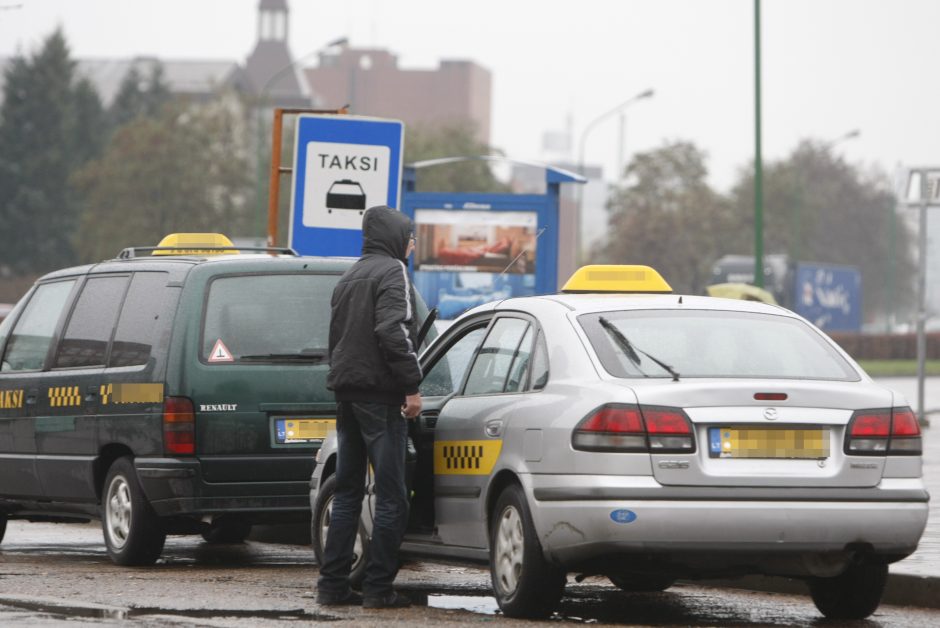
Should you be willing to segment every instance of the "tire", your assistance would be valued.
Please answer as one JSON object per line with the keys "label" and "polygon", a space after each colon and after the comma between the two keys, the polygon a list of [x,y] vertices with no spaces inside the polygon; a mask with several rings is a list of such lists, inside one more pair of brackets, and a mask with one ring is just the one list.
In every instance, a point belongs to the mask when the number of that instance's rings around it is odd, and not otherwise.
{"label": "tire", "polygon": [[608,575],[610,582],[625,592],[661,592],[666,590],[675,584],[676,579],[668,576],[653,574],[648,574],[643,576],[639,576],[634,574],[626,575],[618,574]]}
{"label": "tire", "polygon": [[[313,548],[318,564],[323,564],[323,553],[330,521],[333,501],[336,489],[336,480],[335,475],[331,475],[322,484],[317,494],[313,509],[311,524],[311,536]],[[356,538],[349,580],[352,588],[360,590],[365,577],[365,573],[369,555],[369,543],[365,528],[360,521],[358,534]]]}
{"label": "tire", "polygon": [[557,608],[562,596],[566,582],[566,574],[561,568],[546,561],[542,552],[522,488],[514,484],[505,488],[497,500],[491,523],[490,538],[490,567],[493,589],[499,607],[506,616],[521,618],[546,618]]}
{"label": "tire", "polygon": [[867,618],[878,608],[887,581],[888,569],[886,564],[873,561],[861,561],[853,563],[839,576],[827,578],[813,578],[809,580],[810,593],[817,608],[827,619],[854,620]]}
{"label": "tire", "polygon": [[166,538],[166,531],[144,495],[130,458],[122,457],[113,462],[109,470],[102,490],[101,522],[108,555],[115,564],[126,566],[140,566],[151,565],[160,557]]}
{"label": "tire", "polygon": [[236,544],[244,542],[252,530],[252,525],[246,522],[237,519],[225,518],[222,518],[212,521],[211,525],[200,534],[206,542],[210,544]]}
{"label": "tire", "polygon": [[7,525],[8,518],[6,514],[0,512],[0,543],[4,538]]}

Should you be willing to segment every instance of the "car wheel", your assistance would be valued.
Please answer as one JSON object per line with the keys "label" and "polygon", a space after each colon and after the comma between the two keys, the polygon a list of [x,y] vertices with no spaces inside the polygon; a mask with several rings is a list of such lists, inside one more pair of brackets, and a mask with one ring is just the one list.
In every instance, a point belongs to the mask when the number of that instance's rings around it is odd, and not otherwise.
{"label": "car wheel", "polygon": [[542,618],[548,616],[556,609],[564,591],[567,573],[544,559],[522,488],[517,485],[510,485],[504,489],[497,500],[491,525],[490,546],[490,560],[491,578],[496,599],[502,612],[509,617]]}
{"label": "car wheel", "polygon": [[213,520],[209,527],[200,534],[206,542],[210,544],[231,544],[242,543],[248,536],[252,529],[252,525],[241,520],[221,518],[222,519]]}
{"label": "car wheel", "polygon": [[887,581],[888,569],[886,564],[873,561],[863,561],[851,564],[840,576],[825,578],[813,578],[808,581],[812,598],[819,611],[828,619],[842,619],[846,620],[867,618],[878,608]]}
{"label": "car wheel", "polygon": [[[336,479],[334,474],[324,481],[319,490],[314,504],[311,525],[311,535],[313,547],[318,564],[323,564],[323,549],[325,545],[332,514],[332,509],[336,488]],[[349,579],[351,588],[360,590],[365,576],[366,565],[368,560],[368,540],[364,526],[360,523],[353,550],[353,559]]]}
{"label": "car wheel", "polygon": [[643,576],[639,576],[634,574],[629,575],[615,574],[613,575],[608,575],[608,579],[617,587],[626,592],[660,592],[666,590],[675,584],[675,578],[661,575],[648,574]]}
{"label": "car wheel", "polygon": [[104,485],[101,522],[108,554],[116,564],[128,566],[150,565],[154,563],[161,554],[166,538],[166,531],[144,495],[130,458],[123,457],[116,460],[109,469]]}

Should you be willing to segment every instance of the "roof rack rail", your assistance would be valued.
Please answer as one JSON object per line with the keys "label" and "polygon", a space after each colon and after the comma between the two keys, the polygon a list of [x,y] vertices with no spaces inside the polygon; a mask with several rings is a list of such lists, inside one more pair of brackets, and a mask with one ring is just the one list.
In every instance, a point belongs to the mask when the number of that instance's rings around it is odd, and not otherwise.
{"label": "roof rack rail", "polygon": [[115,259],[132,259],[140,257],[144,253],[152,254],[156,251],[165,252],[164,255],[171,255],[175,253],[179,255],[202,256],[207,254],[211,255],[215,253],[252,252],[257,252],[288,255],[293,256],[300,256],[293,248],[285,247],[248,247],[232,245],[215,247],[209,246],[201,246],[197,249],[191,246],[172,247],[162,246],[126,247],[119,252]]}

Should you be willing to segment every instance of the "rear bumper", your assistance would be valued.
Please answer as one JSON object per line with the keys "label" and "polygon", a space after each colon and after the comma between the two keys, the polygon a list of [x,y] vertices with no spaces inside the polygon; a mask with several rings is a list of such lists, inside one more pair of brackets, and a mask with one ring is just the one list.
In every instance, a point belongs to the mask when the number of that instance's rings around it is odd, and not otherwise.
{"label": "rear bumper", "polygon": [[615,554],[648,554],[668,562],[688,565],[690,555],[717,556],[742,565],[760,563],[769,555],[779,557],[843,552],[858,547],[896,561],[914,551],[926,525],[929,497],[920,479],[884,480],[879,488],[811,490],[807,489],[756,489],[655,486],[653,479],[598,476],[537,476],[525,476],[534,522],[547,558],[570,566]]}
{"label": "rear bumper", "polygon": [[241,514],[272,522],[281,521],[292,522],[309,513],[309,481],[246,482],[208,483],[203,478],[198,459],[137,458],[134,464],[144,492],[158,516],[197,516],[227,514]]}

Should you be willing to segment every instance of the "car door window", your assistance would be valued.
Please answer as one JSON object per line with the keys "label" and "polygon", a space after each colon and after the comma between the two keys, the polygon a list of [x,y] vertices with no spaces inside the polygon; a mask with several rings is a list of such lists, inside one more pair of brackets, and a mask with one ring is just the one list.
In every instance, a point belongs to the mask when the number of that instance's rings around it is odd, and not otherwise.
{"label": "car door window", "polygon": [[431,367],[427,373],[420,387],[420,392],[423,397],[431,397],[444,396],[454,393],[460,385],[476,349],[482,340],[486,330],[485,325],[470,330],[450,346],[447,350]]}
{"label": "car door window", "polygon": [[72,313],[62,339],[59,344],[53,368],[74,368],[105,365],[108,347],[128,283],[128,276],[91,277],[84,286]]}
{"label": "car door window", "polygon": [[516,318],[504,317],[496,321],[482,345],[472,366],[464,392],[465,395],[478,395],[500,393],[504,391],[512,364],[529,324],[526,320]]}
{"label": "car door window", "polygon": [[40,285],[36,290],[19,319],[10,337],[2,364],[2,371],[19,371],[40,370],[43,365],[54,335],[56,327],[75,282],[71,280]]}
{"label": "car door window", "polygon": [[162,328],[161,316],[176,302],[171,296],[171,289],[166,285],[168,273],[158,272],[139,272],[134,275],[120,315],[108,361],[108,367],[143,365],[148,362],[157,332]]}

